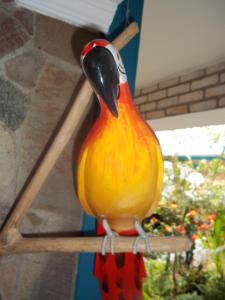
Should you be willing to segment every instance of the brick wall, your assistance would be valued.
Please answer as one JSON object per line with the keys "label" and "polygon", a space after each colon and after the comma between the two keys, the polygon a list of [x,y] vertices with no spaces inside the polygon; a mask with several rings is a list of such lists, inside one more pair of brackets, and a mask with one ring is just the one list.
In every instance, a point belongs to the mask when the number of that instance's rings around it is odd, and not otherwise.
{"label": "brick wall", "polygon": [[[12,6],[9,0],[0,1],[0,228],[8,213],[47,142],[67,106],[74,97],[74,90],[78,90],[81,72],[76,54],[80,53],[82,45],[94,37],[93,35],[62,22]],[[0,257],[0,300],[7,300],[26,300],[53,299],[58,300],[73,299],[73,292],[75,285],[76,263],[77,256],[73,254],[54,254],[39,253]],[[75,195],[73,167],[75,154],[74,139],[72,139],[58,161],[25,217],[20,230],[25,233],[70,232],[79,231],[82,213],[79,202]],[[76,141],[76,148],[80,143],[83,137],[80,133]],[[88,129],[86,121],[82,134]]]}
{"label": "brick wall", "polygon": [[137,107],[145,119],[156,119],[171,116],[190,113],[197,112],[225,107],[225,62],[223,62],[218,64],[209,66],[195,71],[171,78],[171,79],[157,83],[148,87],[137,90],[136,91],[134,100]]}

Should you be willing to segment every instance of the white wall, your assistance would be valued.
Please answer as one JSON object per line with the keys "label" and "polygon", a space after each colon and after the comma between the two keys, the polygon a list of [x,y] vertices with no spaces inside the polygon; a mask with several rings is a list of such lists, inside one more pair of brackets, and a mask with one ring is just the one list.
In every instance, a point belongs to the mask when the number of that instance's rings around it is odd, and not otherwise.
{"label": "white wall", "polygon": [[177,74],[219,61],[225,58],[225,0],[220,0],[145,0],[143,20],[137,77],[137,88],[143,87],[155,82]]}
{"label": "white wall", "polygon": [[155,120],[152,120],[148,121],[150,125],[155,131],[166,130],[180,129],[185,128],[189,128],[201,126],[216,125],[221,125],[225,124],[225,108],[220,108],[222,109],[218,109],[200,112],[194,113],[185,114],[177,116],[172,117],[168,117]]}

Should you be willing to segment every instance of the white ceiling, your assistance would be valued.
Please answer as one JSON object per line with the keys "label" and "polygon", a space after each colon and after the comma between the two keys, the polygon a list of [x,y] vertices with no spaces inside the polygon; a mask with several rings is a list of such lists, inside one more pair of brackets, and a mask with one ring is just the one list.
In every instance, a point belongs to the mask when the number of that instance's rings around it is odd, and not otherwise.
{"label": "white ceiling", "polygon": [[225,59],[225,0],[152,0],[145,0],[139,57],[136,87],[138,88],[147,86],[157,81],[165,79],[174,75],[195,69]]}

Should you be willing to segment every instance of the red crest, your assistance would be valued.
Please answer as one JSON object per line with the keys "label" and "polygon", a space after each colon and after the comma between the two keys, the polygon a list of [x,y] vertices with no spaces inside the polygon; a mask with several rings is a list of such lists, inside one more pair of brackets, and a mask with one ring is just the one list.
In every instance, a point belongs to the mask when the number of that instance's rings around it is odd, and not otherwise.
{"label": "red crest", "polygon": [[106,40],[102,39],[97,39],[92,41],[87,44],[86,45],[83,49],[83,50],[81,54],[81,60],[83,60],[83,59],[87,54],[87,53],[95,47],[97,46],[104,47],[108,45],[110,43]]}

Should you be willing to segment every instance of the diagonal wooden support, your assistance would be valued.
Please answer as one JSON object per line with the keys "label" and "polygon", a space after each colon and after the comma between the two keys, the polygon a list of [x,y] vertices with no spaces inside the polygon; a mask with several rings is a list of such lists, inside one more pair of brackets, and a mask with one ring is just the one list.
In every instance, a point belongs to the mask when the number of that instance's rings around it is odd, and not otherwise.
{"label": "diagonal wooden support", "polygon": [[[63,150],[69,141],[74,131],[78,129],[84,116],[86,115],[89,109],[91,101],[92,88],[86,79],[81,88],[62,125],[37,169],[4,226],[0,234],[0,255],[6,255],[18,253],[35,252],[52,252],[56,251],[67,252],[72,252],[79,251],[88,252],[92,251],[96,252],[100,251],[101,243],[102,238],[87,237],[61,238],[23,238],[19,232],[19,228],[24,216],[35,198]],[[179,251],[187,251],[190,247],[190,242],[185,238],[180,238],[174,245],[174,241],[169,238],[155,238],[156,244],[155,250],[160,251],[160,244],[163,251],[175,251],[174,247],[177,243],[181,246],[177,247]],[[127,44],[139,31],[137,23],[132,23],[113,41],[113,45],[119,50]],[[116,245],[115,251],[130,251],[133,238],[121,237],[118,240],[122,246]],[[144,251],[143,245],[140,244],[139,250]],[[169,240],[166,243],[165,239]]]}

